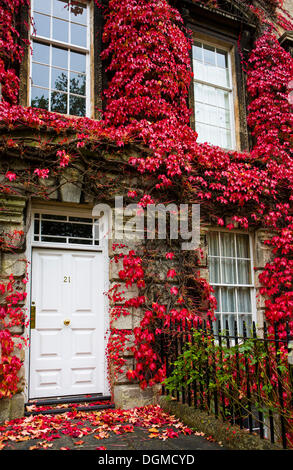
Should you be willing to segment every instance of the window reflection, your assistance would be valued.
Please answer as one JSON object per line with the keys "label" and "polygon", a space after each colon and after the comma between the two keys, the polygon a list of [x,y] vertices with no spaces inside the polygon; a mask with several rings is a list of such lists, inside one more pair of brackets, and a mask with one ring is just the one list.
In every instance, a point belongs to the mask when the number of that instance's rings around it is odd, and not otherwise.
{"label": "window reflection", "polygon": [[78,72],[85,73],[86,71],[86,58],[85,54],[83,54],[71,51],[70,54],[70,69]]}
{"label": "window reflection", "polygon": [[37,35],[40,36],[49,38],[50,36],[50,17],[46,16],[42,14],[35,13],[34,16],[34,23]]}
{"label": "window reflection", "polygon": [[98,234],[98,221],[90,218],[61,216],[50,214],[35,214],[34,227],[34,240],[36,241],[60,243],[67,243],[87,245],[99,245]]}
{"label": "window reflection", "polygon": [[69,23],[63,20],[53,18],[53,39],[55,39],[61,42],[65,42],[68,43],[69,39]]}
{"label": "window reflection", "polygon": [[71,25],[71,43],[82,47],[86,47],[87,45],[87,30],[85,26],[80,25],[73,23]]}
{"label": "window reflection", "polygon": [[67,68],[68,64],[68,50],[53,46],[52,49],[52,65],[55,66],[63,68]]}
{"label": "window reflection", "polygon": [[67,71],[58,69],[52,68],[52,80],[51,87],[57,90],[62,91],[67,91],[68,85],[68,73]]}
{"label": "window reflection", "polygon": [[65,114],[67,113],[67,94],[59,92],[53,91],[51,94],[51,109],[53,112],[57,112]]}
{"label": "window reflection", "polygon": [[50,13],[51,6],[50,3],[51,3],[50,1],[40,0],[34,0],[34,9],[35,11],[45,13],[49,15]]}
{"label": "window reflection", "polygon": [[49,86],[49,67],[45,65],[41,65],[39,64],[33,63],[32,71],[33,77],[33,85],[38,85],[42,87],[48,88]]}
{"label": "window reflection", "polygon": [[48,90],[34,87],[32,87],[31,96],[31,106],[33,107],[40,108],[48,110],[49,108],[49,92]]}
{"label": "window reflection", "polygon": [[193,60],[194,82],[195,120],[195,125],[198,136],[198,141],[207,143],[229,149],[233,149],[233,110],[232,106],[233,102],[232,89],[230,77],[229,53],[226,51],[213,46],[196,41],[192,48]]}
{"label": "window reflection", "polygon": [[50,46],[46,45],[37,42],[33,42],[33,52],[32,57],[34,61],[43,63],[49,65],[50,59]]}
{"label": "window reflection", "polygon": [[85,91],[86,81],[85,75],[75,73],[71,72],[70,77],[70,92],[75,94],[84,95],[85,95]]}
{"label": "window reflection", "polygon": [[[34,0],[33,5],[34,9],[33,16],[37,31],[32,42],[33,48],[31,74],[31,106],[40,107],[50,111],[81,116],[86,115],[87,65],[88,56],[87,45],[87,36],[88,6],[83,3],[73,2],[72,4],[66,0]],[[54,41],[59,41],[61,46],[56,46]],[[46,44],[45,42],[43,38],[47,38]]]}
{"label": "window reflection", "polygon": [[53,0],[53,15],[59,17],[57,18],[61,18],[69,20],[69,12],[68,1],[66,0]]}
{"label": "window reflection", "polygon": [[70,12],[71,21],[80,23],[86,25],[87,21],[87,10],[84,5],[80,4],[81,3],[77,3],[73,5],[71,5]]}
{"label": "window reflection", "polygon": [[74,115],[80,116],[84,116],[86,112],[86,103],[85,98],[74,96],[71,95],[70,98],[70,105],[69,114]]}

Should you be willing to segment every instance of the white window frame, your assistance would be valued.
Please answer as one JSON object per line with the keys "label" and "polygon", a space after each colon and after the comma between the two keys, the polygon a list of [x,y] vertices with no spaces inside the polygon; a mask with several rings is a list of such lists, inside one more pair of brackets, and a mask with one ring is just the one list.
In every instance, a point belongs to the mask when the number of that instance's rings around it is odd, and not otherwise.
{"label": "white window frame", "polygon": [[[237,320],[237,325],[238,335],[240,335],[239,320],[239,316],[243,313],[238,311],[238,304],[237,289],[242,288],[250,288],[251,308],[251,322],[256,322],[256,292],[254,278],[254,266],[253,237],[251,233],[238,230],[228,231],[230,230],[225,230],[213,229],[211,228],[207,234],[208,240],[208,268],[210,265],[210,258],[217,258],[221,261],[219,263],[221,279],[222,279],[221,247],[220,239],[219,240],[219,256],[214,256],[209,254],[209,233],[219,233],[219,238],[221,233],[225,233],[234,234],[234,239],[235,249],[236,251],[236,235],[244,235],[248,236],[250,254],[250,258],[240,258],[236,257],[236,259],[240,259],[250,260],[251,284],[231,284],[217,283],[209,281],[212,287],[230,287],[235,289],[235,300],[236,312],[221,313],[223,312],[215,312],[215,317],[220,319],[222,330],[226,329],[226,325],[223,324],[223,315],[234,314]],[[237,262],[236,265],[236,275],[238,279],[238,273]],[[224,259],[235,259],[235,257],[224,257]],[[234,331],[228,333],[233,336],[234,335]],[[210,278],[210,268],[209,270],[209,280]],[[251,332],[247,331],[247,336]],[[220,301],[222,306],[222,298]],[[221,297],[221,290],[220,295]]]}
{"label": "white window frame", "polygon": [[[91,117],[91,47],[92,17],[92,9],[89,0],[78,0],[78,2],[84,4],[87,8],[87,47],[77,46],[57,40],[34,34],[33,24],[31,25],[30,32],[30,41],[33,48],[33,41],[39,42],[45,45],[51,46],[50,49],[50,63],[49,68],[52,69],[52,46],[60,47],[66,50],[71,50],[74,52],[86,54],[86,89],[85,93],[86,105],[86,112],[84,117]],[[31,106],[31,93],[33,84],[32,83],[32,70],[33,58],[31,53],[30,56],[30,65],[29,63],[30,71],[29,80],[30,84],[29,89],[29,106]],[[51,105],[51,72],[49,78],[49,112]],[[34,0],[31,0],[31,12],[32,18],[34,11]],[[53,16],[51,7],[50,22],[50,29],[52,33],[52,22]],[[76,115],[65,114],[59,113],[68,116],[75,117]],[[50,15],[44,13],[45,17]]]}
{"label": "white window frame", "polygon": [[101,239],[101,234],[99,233],[99,245],[91,245],[67,243],[54,242],[34,241],[34,226],[35,214],[46,214],[59,215],[73,217],[80,217],[89,218],[93,219],[93,231],[94,229],[94,219],[97,219],[90,212],[80,208],[75,208],[71,210],[68,208],[56,208],[44,207],[34,207],[31,211],[32,222],[31,225],[31,247],[37,247],[61,249],[71,249],[87,251],[102,251],[104,243]]}
{"label": "white window frame", "polygon": [[[226,87],[212,84],[212,83],[201,80],[196,79],[196,72],[193,70],[194,75],[193,80],[193,87],[197,83],[211,87],[223,90],[228,92],[229,100],[229,106],[231,125],[231,149],[224,149],[229,151],[233,151],[237,149],[236,134],[235,109],[234,96],[235,92],[232,71],[233,64],[232,59],[232,47],[228,45],[220,44],[215,41],[203,39],[194,35],[194,42],[197,42],[207,46],[213,47],[217,49],[225,51],[227,54],[229,77],[230,87]],[[194,96],[194,109],[195,131],[196,129],[196,102]],[[192,53],[192,63],[194,59],[194,57]],[[209,144],[210,145],[215,146],[215,144]],[[217,145],[221,147],[218,143]]]}

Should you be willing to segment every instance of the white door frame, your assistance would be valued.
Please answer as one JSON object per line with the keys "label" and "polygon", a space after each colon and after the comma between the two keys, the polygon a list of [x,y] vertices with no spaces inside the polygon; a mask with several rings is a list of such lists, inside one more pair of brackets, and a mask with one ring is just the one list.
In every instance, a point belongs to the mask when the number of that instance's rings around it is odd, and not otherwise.
{"label": "white door frame", "polygon": [[[28,228],[27,232],[25,257],[28,263],[28,281],[26,285],[26,289],[27,295],[24,307],[27,321],[30,317],[31,294],[32,286],[32,271],[31,267],[32,259],[32,251],[33,247],[51,248],[60,249],[73,249],[72,245],[52,243],[34,243],[34,213],[49,213],[57,215],[66,215],[92,218],[92,208],[87,206],[80,207],[80,205],[75,206],[58,203],[32,203],[30,202],[27,209],[27,219],[26,223]],[[105,340],[104,363],[104,395],[110,395],[110,386],[108,374],[108,362],[106,352],[106,348],[109,335],[109,300],[106,294],[109,289],[109,259],[107,238],[101,236],[100,245],[94,247],[83,245],[75,245],[74,250],[91,251],[95,251],[103,253],[104,278],[104,335]],[[24,337],[29,339],[28,345],[25,349],[24,367],[25,369],[25,378],[24,397],[27,402],[29,397],[30,363],[30,325],[26,325],[24,333]],[[109,225],[109,215],[105,214],[100,218],[104,228],[103,233],[107,233],[107,228]]]}

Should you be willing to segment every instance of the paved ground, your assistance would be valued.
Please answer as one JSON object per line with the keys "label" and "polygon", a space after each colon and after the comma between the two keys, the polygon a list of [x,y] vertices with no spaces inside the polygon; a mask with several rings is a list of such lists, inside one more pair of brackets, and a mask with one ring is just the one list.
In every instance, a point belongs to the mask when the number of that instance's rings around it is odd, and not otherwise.
{"label": "paved ground", "polygon": [[[107,439],[97,441],[92,434],[82,438],[83,444],[76,445],[81,439],[65,436],[53,442],[47,443],[51,446],[45,450],[58,450],[64,448],[71,450],[95,450],[100,447],[104,447],[108,450],[122,451],[129,450],[164,450],[168,451],[175,450],[220,450],[224,448],[214,442],[210,442],[203,437],[193,435],[189,436],[180,435],[176,438],[168,439],[164,441],[157,439],[148,437],[148,433],[144,428],[135,427],[134,432],[130,434],[118,435],[113,434]],[[6,445],[5,450],[35,450],[37,446],[41,451],[43,447],[39,447],[37,443],[44,442],[44,440],[28,440],[24,442],[15,443],[13,442]]]}
{"label": "paved ground", "polygon": [[128,451],[141,450],[164,450],[168,451],[189,450],[221,450],[225,448],[213,441],[211,437],[190,429],[171,416],[164,412],[158,407],[146,407],[127,411],[115,410],[110,410],[104,413],[66,413],[62,415],[32,417],[12,422],[0,427],[0,449],[9,450],[102,450]]}

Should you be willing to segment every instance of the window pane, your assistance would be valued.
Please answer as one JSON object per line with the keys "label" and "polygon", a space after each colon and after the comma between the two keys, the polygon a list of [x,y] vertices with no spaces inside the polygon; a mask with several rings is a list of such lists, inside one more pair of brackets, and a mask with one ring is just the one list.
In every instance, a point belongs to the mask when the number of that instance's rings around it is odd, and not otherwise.
{"label": "window pane", "polygon": [[250,265],[250,261],[243,260],[239,260],[237,261],[238,273],[238,284],[251,284],[251,276]]}
{"label": "window pane", "polygon": [[66,216],[57,215],[53,214],[42,214],[42,218],[44,219],[53,220],[59,220],[66,221]]}
{"label": "window pane", "polygon": [[88,239],[92,239],[92,224],[77,224],[73,223],[65,222],[42,221],[42,235],[49,235],[69,237],[79,237]]}
{"label": "window pane", "polygon": [[219,144],[222,148],[227,149],[232,149],[232,140],[231,131],[229,130],[220,129],[221,135],[221,143]]}
{"label": "window pane", "polygon": [[55,91],[51,93],[51,111],[60,113],[67,114],[67,94],[60,92],[55,92]]}
{"label": "window pane", "polygon": [[232,149],[232,142],[231,131],[220,127],[212,126],[198,122],[196,122],[196,132],[198,133],[198,137],[197,141],[202,143],[207,142],[208,144],[218,146],[227,149]]}
{"label": "window pane", "polygon": [[195,117],[196,121],[202,123],[216,126],[217,124],[217,108],[214,107],[203,103],[199,102],[195,103]]}
{"label": "window pane", "polygon": [[229,93],[223,90],[218,89],[217,92],[216,102],[217,106],[223,108],[227,110],[230,110],[229,95]]}
{"label": "window pane", "polygon": [[78,97],[70,95],[69,100],[69,114],[72,115],[81,116],[85,116],[86,112],[86,102],[85,98]]}
{"label": "window pane", "polygon": [[207,64],[203,64],[199,62],[194,60],[193,63],[194,76],[195,80],[199,80],[212,84],[210,85],[215,85],[229,88],[230,86],[229,70]]}
{"label": "window pane", "polygon": [[87,28],[84,26],[73,23],[71,25],[71,44],[73,44],[84,47],[87,47]]}
{"label": "window pane", "polygon": [[34,0],[34,11],[36,11],[49,14],[51,13],[51,2],[50,0],[44,1],[46,0]]}
{"label": "window pane", "polygon": [[37,88],[33,86],[32,85],[31,94],[31,106],[48,110],[49,104],[49,91],[45,89]]}
{"label": "window pane", "polygon": [[70,92],[73,93],[81,95],[85,95],[86,85],[86,76],[81,74],[76,74],[78,73],[71,72],[70,75]]}
{"label": "window pane", "polygon": [[69,14],[68,1],[64,0],[53,0],[53,15],[64,19],[69,20]]}
{"label": "window pane", "polygon": [[198,134],[198,142],[202,142],[202,143],[206,142],[213,145],[217,145],[217,143],[219,139],[217,131],[217,129],[208,125],[196,122],[196,131]]}
{"label": "window pane", "polygon": [[60,91],[67,91],[68,85],[68,73],[67,71],[58,69],[52,68],[52,76],[51,87]]}
{"label": "window pane", "polygon": [[217,66],[219,67],[228,68],[227,52],[223,51],[221,51],[217,49],[216,53],[217,61]]}
{"label": "window pane", "polygon": [[49,64],[49,61],[50,47],[48,46],[34,41],[33,44],[33,51],[32,58],[34,61],[41,62],[45,64]]}
{"label": "window pane", "polygon": [[244,235],[238,234],[236,238],[237,254],[238,257],[241,258],[248,258],[250,257],[249,248],[249,237],[246,235]]}
{"label": "window pane", "polygon": [[209,235],[208,239],[208,243],[209,255],[214,255],[219,256],[219,236],[218,232],[211,232]]}
{"label": "window pane", "polygon": [[216,108],[216,113],[215,113],[217,117],[218,126],[226,129],[230,129],[231,125],[230,120],[230,111],[225,109],[220,108]]}
{"label": "window pane", "polygon": [[86,56],[85,54],[73,52],[71,50],[70,55],[70,70],[72,70],[83,73],[86,73]]}
{"label": "window pane", "polygon": [[239,288],[237,293],[238,295],[238,311],[241,313],[250,313],[252,312],[251,299],[251,290],[248,288]]}
{"label": "window pane", "polygon": [[202,63],[198,61],[193,60],[193,68],[194,78],[197,80],[209,81],[207,80],[206,79],[206,66]]}
{"label": "window pane", "polygon": [[41,14],[35,13],[33,17],[36,31],[36,34],[43,37],[50,38],[50,17]]}
{"label": "window pane", "polygon": [[36,219],[35,218],[34,225],[34,234],[39,234],[39,227],[40,221]]}
{"label": "window pane", "polygon": [[192,48],[193,54],[193,58],[202,62],[203,60],[203,51],[201,43],[195,42]]}
{"label": "window pane", "polygon": [[76,244],[89,245],[89,244],[92,245],[92,240],[88,240],[75,238],[69,238],[68,243]]}
{"label": "window pane", "polygon": [[58,20],[60,19],[53,18],[53,32],[52,37],[57,40],[59,41],[68,43],[68,35],[69,23],[63,20]]}
{"label": "window pane", "polygon": [[214,287],[214,297],[216,297],[217,303],[216,313],[217,312],[221,312],[220,295],[220,289],[216,287]]}
{"label": "window pane", "polygon": [[235,289],[233,288],[227,287],[229,288],[221,288],[222,309],[222,312],[226,313],[229,312],[236,312],[236,310]]}
{"label": "window pane", "polygon": [[88,223],[92,224],[93,223],[93,219],[88,218],[74,217],[69,217],[69,221],[78,222]]}
{"label": "window pane", "polygon": [[225,284],[235,284],[237,283],[236,276],[236,263],[234,259],[221,258],[222,272],[222,283]]}
{"label": "window pane", "polygon": [[68,67],[68,50],[56,47],[52,47],[52,65],[55,66],[67,69]]}
{"label": "window pane", "polygon": [[244,334],[244,324],[245,326],[246,332],[245,330],[246,336],[252,336],[252,316],[251,314],[249,315],[239,315],[239,334],[242,335]]}
{"label": "window pane", "polygon": [[83,4],[77,3],[78,4],[71,5],[70,12],[71,21],[79,23],[86,25],[87,23],[87,9]]}
{"label": "window pane", "polygon": [[205,64],[216,65],[216,61],[215,48],[210,46],[204,45],[203,49],[204,55],[204,62]]}
{"label": "window pane", "polygon": [[235,257],[235,249],[234,238],[234,234],[221,232],[220,234],[221,250],[221,256],[226,257]]}
{"label": "window pane", "polygon": [[66,238],[53,237],[43,236],[41,238],[42,243],[43,242],[47,242],[62,243],[66,243]]}
{"label": "window pane", "polygon": [[223,315],[222,331],[225,330],[225,332],[231,335],[233,335],[235,330],[235,323],[237,320],[237,316],[233,314],[229,314],[231,315]]}
{"label": "window pane", "polygon": [[210,280],[211,283],[215,283],[217,284],[221,283],[220,272],[220,258],[215,258],[211,257],[209,262]]}
{"label": "window pane", "polygon": [[205,66],[208,67],[209,73],[209,79],[208,81],[212,84],[224,87],[230,87],[230,82],[228,69],[224,69],[219,67],[213,67]]}
{"label": "window pane", "polygon": [[32,83],[33,85],[37,85],[48,88],[49,86],[49,72],[50,70],[48,66],[34,63],[32,65]]}

